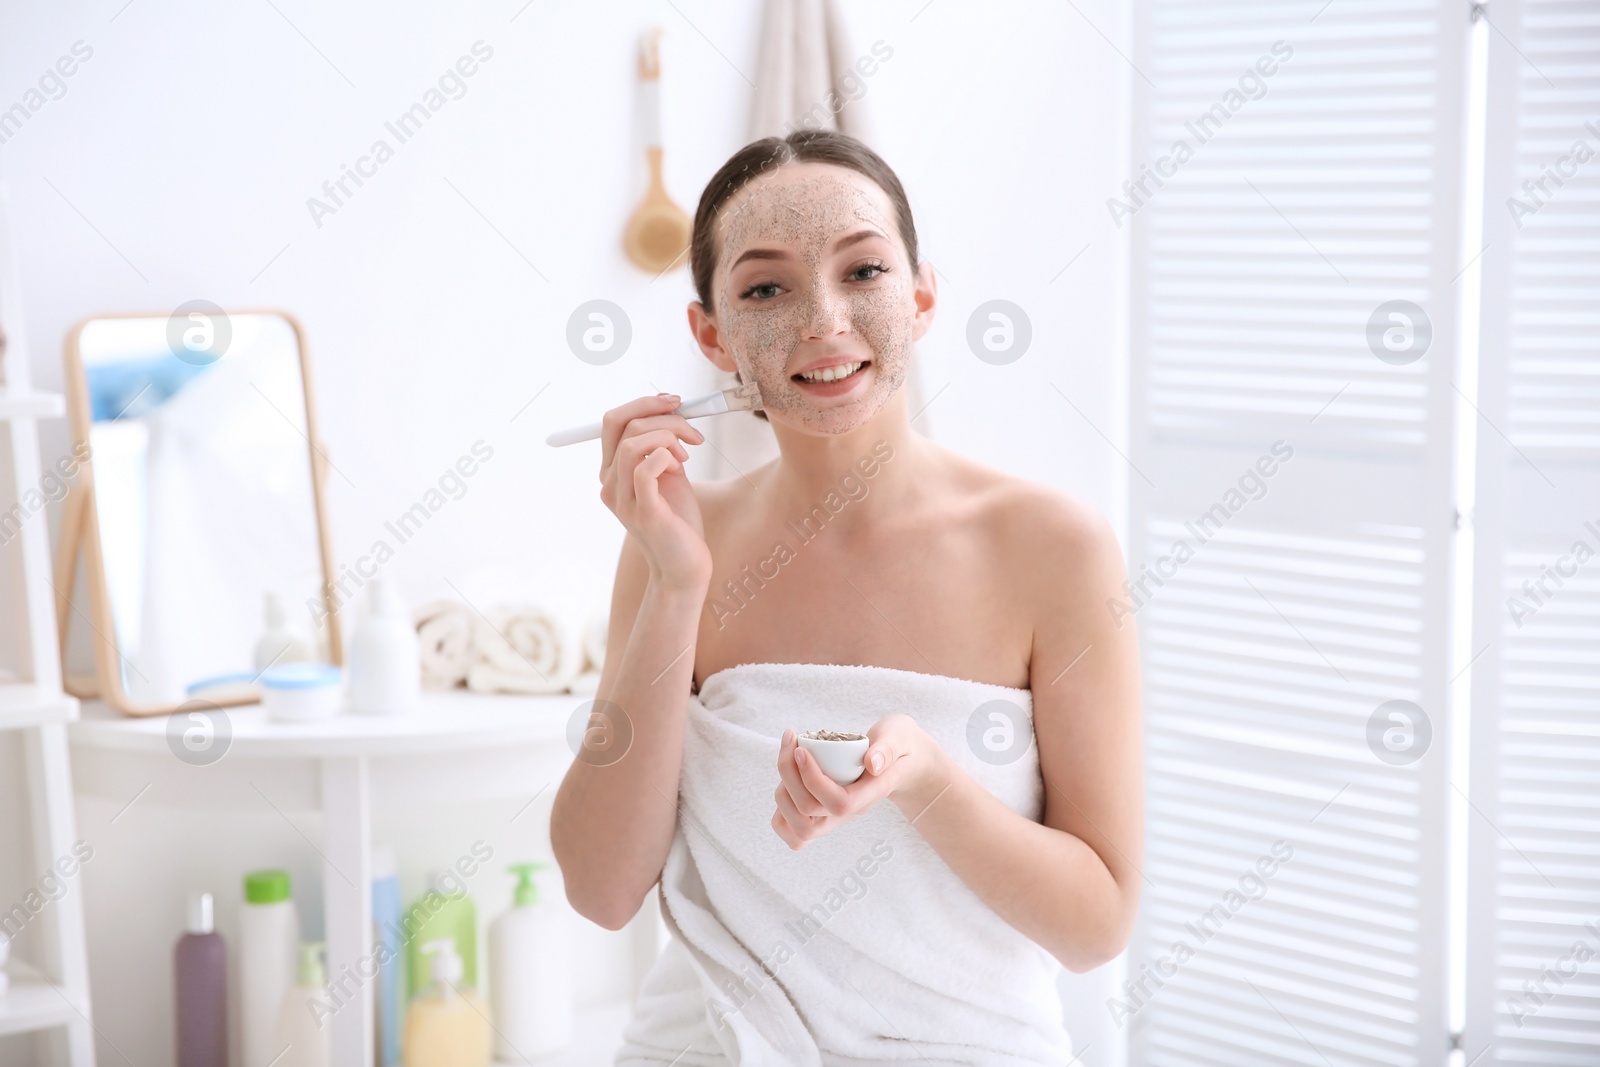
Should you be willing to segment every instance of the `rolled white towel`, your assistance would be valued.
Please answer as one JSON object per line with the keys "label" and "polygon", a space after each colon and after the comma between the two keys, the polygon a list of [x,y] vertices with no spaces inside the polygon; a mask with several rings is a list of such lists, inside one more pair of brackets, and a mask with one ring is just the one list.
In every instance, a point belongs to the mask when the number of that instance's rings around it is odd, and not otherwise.
{"label": "rolled white towel", "polygon": [[497,608],[477,620],[474,643],[483,661],[474,664],[467,673],[467,686],[477,692],[566,693],[583,666],[584,646],[565,613],[536,604],[526,603]]}
{"label": "rolled white towel", "polygon": [[445,598],[423,605],[412,614],[419,640],[419,657],[423,686],[433,689],[448,689],[460,684],[466,679],[470,666],[479,658],[474,639],[476,615],[469,607]]}

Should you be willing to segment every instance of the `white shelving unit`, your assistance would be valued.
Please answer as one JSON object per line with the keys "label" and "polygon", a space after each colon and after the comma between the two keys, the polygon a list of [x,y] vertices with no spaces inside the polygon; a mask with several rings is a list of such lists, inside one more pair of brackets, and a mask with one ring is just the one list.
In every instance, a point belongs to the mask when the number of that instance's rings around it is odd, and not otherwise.
{"label": "white shelving unit", "polygon": [[[419,711],[400,718],[342,715],[314,723],[271,722],[258,704],[227,708],[228,746],[215,761],[200,766],[176,758],[169,742],[169,717],[130,718],[90,701],[69,730],[79,794],[118,802],[142,792],[141,804],[184,809],[261,811],[266,795],[281,812],[320,814],[322,826],[324,924],[329,975],[340,974],[371,953],[371,818],[374,810],[423,810],[438,805],[552,795],[574,757],[566,741],[568,718],[589,697],[481,695],[460,690],[424,693]],[[537,1061],[540,1067],[562,1067],[608,1063],[627,1018],[626,1002],[580,1011],[576,1028],[578,1044],[564,1054]],[[373,986],[361,985],[359,1011],[338,1013],[332,1020],[333,1063],[373,1063]],[[628,928],[633,966],[629,1002],[663,943],[660,922],[651,896]]]}
{"label": "white shelving unit", "polygon": [[60,417],[64,410],[63,400],[59,394],[45,393],[29,390],[7,389],[0,385],[0,419],[31,419]]}
{"label": "white shelving unit", "polygon": [[[51,567],[45,511],[25,506],[24,492],[37,489],[41,474],[36,419],[60,416],[63,406],[60,396],[36,392],[30,388],[11,253],[4,189],[0,187],[0,329],[4,329],[5,347],[0,349],[0,424],[5,462],[0,472],[0,518],[10,536],[2,557],[12,566],[13,613],[6,628],[18,635],[15,657],[19,678],[0,682],[0,729],[21,733],[31,844],[31,873],[38,875],[66,857],[71,862],[76,838],[66,728],[78,715],[78,701],[62,692],[50,573]],[[30,963],[13,958],[6,968],[11,980],[9,992],[0,996],[0,1035],[46,1031],[47,1062],[93,1067],[95,1060],[81,886],[68,878],[69,890],[30,919],[25,930],[38,925],[36,958]]]}

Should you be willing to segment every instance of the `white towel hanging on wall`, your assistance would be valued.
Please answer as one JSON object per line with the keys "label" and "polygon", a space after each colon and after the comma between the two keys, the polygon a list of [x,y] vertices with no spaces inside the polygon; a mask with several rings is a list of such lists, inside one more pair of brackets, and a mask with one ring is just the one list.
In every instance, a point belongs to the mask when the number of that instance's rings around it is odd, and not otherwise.
{"label": "white towel hanging on wall", "polygon": [[754,91],[748,131],[751,140],[770,135],[783,135],[804,124],[836,129],[869,143],[873,140],[868,114],[860,97],[835,110],[829,105],[828,94],[837,90],[858,58],[835,0],[768,0],[764,9]]}

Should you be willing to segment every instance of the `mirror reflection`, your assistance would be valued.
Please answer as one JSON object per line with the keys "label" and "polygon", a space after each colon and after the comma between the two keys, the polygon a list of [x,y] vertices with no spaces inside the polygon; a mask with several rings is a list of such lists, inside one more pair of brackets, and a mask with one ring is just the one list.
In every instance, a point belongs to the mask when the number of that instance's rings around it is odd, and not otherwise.
{"label": "mirror reflection", "polygon": [[251,686],[269,663],[328,659],[316,499],[313,489],[305,387],[298,336],[289,320],[276,314],[196,314],[187,317],[96,318],[85,325],[78,339],[90,409],[94,494],[109,611],[123,691],[134,703],[172,703]]}

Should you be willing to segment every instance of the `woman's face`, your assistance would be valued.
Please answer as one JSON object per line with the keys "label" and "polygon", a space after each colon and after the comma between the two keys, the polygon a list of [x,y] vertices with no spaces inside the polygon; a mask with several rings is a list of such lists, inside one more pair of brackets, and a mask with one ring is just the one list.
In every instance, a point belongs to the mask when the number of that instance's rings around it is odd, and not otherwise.
{"label": "woman's face", "polygon": [[[842,433],[866,421],[884,406],[906,378],[917,319],[914,270],[900,238],[889,198],[876,183],[850,169],[825,163],[788,164],[747,184],[723,209],[718,222],[719,256],[713,283],[718,340],[746,382],[757,382],[768,419],[817,433]],[[847,370],[861,364],[848,378],[823,383],[804,380],[801,373],[827,367]]]}

